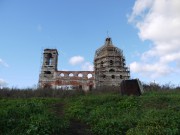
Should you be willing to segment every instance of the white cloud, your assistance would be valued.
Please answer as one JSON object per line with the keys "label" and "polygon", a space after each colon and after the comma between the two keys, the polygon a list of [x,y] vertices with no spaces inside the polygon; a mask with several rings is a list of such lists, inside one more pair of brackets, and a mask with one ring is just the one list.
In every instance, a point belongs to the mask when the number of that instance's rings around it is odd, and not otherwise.
{"label": "white cloud", "polygon": [[150,77],[151,78],[155,78],[167,75],[171,73],[172,71],[173,73],[173,69],[172,69],[165,64],[161,63],[157,63],[151,64],[145,63],[147,64],[134,62],[130,64],[130,69],[131,71],[139,73],[143,75],[144,76]]}
{"label": "white cloud", "polygon": [[80,64],[84,62],[84,57],[80,56],[74,56],[70,58],[69,63],[72,65],[76,65]]}
{"label": "white cloud", "polygon": [[6,86],[7,84],[7,82],[5,81],[6,80],[0,79],[0,88]]}
{"label": "white cloud", "polygon": [[94,69],[93,68],[94,66],[89,62],[85,62],[84,64],[83,62],[82,69],[82,70],[87,71],[93,71]]}
{"label": "white cloud", "polygon": [[74,56],[70,58],[69,63],[74,66],[76,65],[80,65],[81,66],[81,70],[86,71],[93,71],[94,69],[94,67],[92,63],[85,61],[84,57],[80,56]]}
{"label": "white cloud", "polygon": [[133,10],[131,14],[128,19],[129,19],[129,22],[134,23],[136,27],[137,27],[139,31],[138,34],[141,40],[147,40],[152,41],[153,45],[148,51],[144,52],[141,56],[141,62],[134,62],[130,64],[131,71],[155,78],[168,75],[177,71],[180,64],[180,0],[136,0]]}
{"label": "white cloud", "polygon": [[9,65],[1,59],[0,60],[0,65],[4,66],[5,67],[9,67]]}

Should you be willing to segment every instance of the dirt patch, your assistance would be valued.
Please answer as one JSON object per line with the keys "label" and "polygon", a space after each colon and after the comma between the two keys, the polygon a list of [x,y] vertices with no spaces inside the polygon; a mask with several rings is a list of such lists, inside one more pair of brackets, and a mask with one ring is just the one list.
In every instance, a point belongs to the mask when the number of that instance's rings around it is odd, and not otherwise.
{"label": "dirt patch", "polygon": [[64,108],[65,104],[63,103],[55,103],[57,104],[53,104],[52,107],[54,112],[57,116],[62,117],[64,116]]}
{"label": "dirt patch", "polygon": [[68,130],[69,130],[69,135],[93,135],[90,130],[90,127],[86,124],[80,121],[72,119],[71,121],[70,119],[70,126]]}
{"label": "dirt patch", "polygon": [[[69,128],[67,130],[67,135],[93,135],[90,130],[90,126],[89,126],[86,124],[80,121],[75,119],[71,119],[69,122]],[[65,104],[61,102],[62,103],[57,103],[52,105],[53,110],[55,114],[59,117],[63,118],[64,116],[64,112],[65,114],[64,110]]]}

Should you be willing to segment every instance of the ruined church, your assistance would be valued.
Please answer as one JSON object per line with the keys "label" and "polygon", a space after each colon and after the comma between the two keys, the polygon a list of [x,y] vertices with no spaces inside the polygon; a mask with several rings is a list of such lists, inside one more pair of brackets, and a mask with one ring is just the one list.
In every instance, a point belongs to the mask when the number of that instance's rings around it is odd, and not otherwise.
{"label": "ruined church", "polygon": [[105,42],[103,46],[96,50],[94,58],[94,71],[62,71],[57,69],[58,63],[58,53],[57,49],[44,49],[43,58],[43,63],[41,68],[41,72],[39,76],[39,87],[44,88],[51,88],[72,89],[82,89],[86,91],[89,90],[96,88],[110,86],[120,86],[122,81],[130,78],[130,71],[125,62],[125,58],[123,54],[123,51],[117,47],[113,45],[111,38],[105,38]]}

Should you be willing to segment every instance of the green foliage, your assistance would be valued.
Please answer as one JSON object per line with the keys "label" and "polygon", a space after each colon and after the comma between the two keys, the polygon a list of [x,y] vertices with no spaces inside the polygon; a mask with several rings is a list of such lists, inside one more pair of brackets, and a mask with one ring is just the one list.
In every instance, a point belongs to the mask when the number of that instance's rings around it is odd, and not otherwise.
{"label": "green foliage", "polygon": [[77,98],[79,99],[69,101],[69,106],[66,111],[67,116],[72,118],[76,118],[90,125],[92,130],[94,134],[99,135],[132,135],[179,135],[180,133],[180,120],[179,122],[180,116],[180,95],[175,92],[171,92],[149,92],[144,95],[139,97],[131,96],[121,96],[116,94],[110,93],[111,94],[91,95],[91,94]]}
{"label": "green foliage", "polygon": [[166,110],[154,110],[149,109],[151,110],[147,110],[137,124],[137,126],[135,128],[131,129],[126,133],[129,135],[133,135],[146,134],[151,135],[155,134],[162,135],[175,135],[180,133],[179,128],[180,124],[179,120],[180,116],[180,113],[178,112],[174,112],[174,111],[170,109]]}
{"label": "green foliage", "polygon": [[59,134],[65,132],[66,129],[68,125],[67,121],[61,118],[56,117],[52,112],[51,114],[49,110],[48,112],[48,107],[47,105],[55,101],[47,99],[46,100],[42,99],[20,99],[16,100],[8,99],[1,99],[0,102],[0,134],[5,135],[15,135],[13,134],[20,135],[46,135]]}
{"label": "green foliage", "polygon": [[128,129],[133,127],[137,124],[138,116],[139,118],[139,113],[138,108],[140,107],[138,103],[137,97],[129,96],[131,97],[116,95],[110,94],[112,95],[102,95],[94,96],[96,95],[87,96],[79,98],[76,102],[72,102],[69,107],[67,111],[67,115],[72,118],[75,117],[86,122],[88,124],[93,126],[92,131],[96,134],[100,135],[119,134],[125,134]]}
{"label": "green foliage", "polygon": [[[76,120],[81,122],[90,126],[92,131],[94,135],[155,135],[180,135],[180,90],[176,91],[150,91],[139,97],[135,96],[122,96],[117,92],[104,92],[95,93],[97,92],[83,94],[78,92],[73,94],[77,96],[71,96],[67,95],[67,97],[59,99],[53,98],[37,98],[21,99],[23,98],[15,99],[0,99],[0,135],[15,135],[13,134],[22,135],[66,135],[71,134],[71,128],[72,120]],[[77,130],[80,130],[76,125]]]}

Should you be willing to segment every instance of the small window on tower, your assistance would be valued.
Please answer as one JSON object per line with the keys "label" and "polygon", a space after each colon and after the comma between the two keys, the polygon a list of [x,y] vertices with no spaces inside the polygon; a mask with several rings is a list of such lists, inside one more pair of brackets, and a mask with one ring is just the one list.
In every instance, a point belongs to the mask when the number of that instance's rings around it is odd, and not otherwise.
{"label": "small window on tower", "polygon": [[103,67],[103,63],[104,64],[102,60],[101,62],[101,67]]}
{"label": "small window on tower", "polygon": [[110,69],[109,72],[115,72],[115,70],[114,69]]}
{"label": "small window on tower", "polygon": [[113,66],[114,64],[113,60],[110,60],[110,65]]}
{"label": "small window on tower", "polygon": [[52,58],[50,58],[49,61],[49,65],[52,65]]}
{"label": "small window on tower", "polygon": [[52,65],[52,55],[53,54],[49,53],[47,55],[47,60],[46,65]]}
{"label": "small window on tower", "polygon": [[51,74],[51,72],[49,71],[44,71],[44,74]]}
{"label": "small window on tower", "polygon": [[110,76],[113,78],[111,79],[115,79],[115,75]]}

